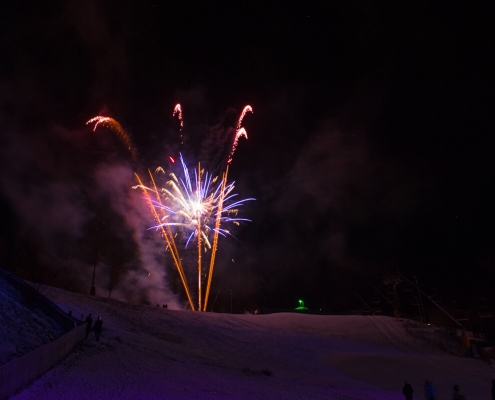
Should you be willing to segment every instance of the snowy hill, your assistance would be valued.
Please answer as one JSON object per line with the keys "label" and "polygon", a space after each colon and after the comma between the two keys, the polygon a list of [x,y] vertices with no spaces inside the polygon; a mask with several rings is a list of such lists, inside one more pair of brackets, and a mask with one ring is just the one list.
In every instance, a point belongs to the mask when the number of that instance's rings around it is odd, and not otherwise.
{"label": "snowy hill", "polygon": [[64,361],[12,398],[16,400],[33,399],[240,399],[363,399],[383,400],[404,399],[401,390],[406,379],[413,385],[415,399],[423,399],[422,384],[426,378],[434,382],[439,400],[451,398],[453,384],[459,384],[469,400],[489,399],[491,382],[495,375],[495,370],[478,360],[453,356],[413,336],[408,321],[397,321],[391,317],[305,315],[289,313],[265,315],[237,315],[194,312],[133,305],[47,288],[43,293],[66,311],[72,310],[75,317],[91,312],[94,317],[101,315],[104,321],[101,341],[97,343],[92,335],[72,352]]}
{"label": "snowy hill", "polygon": [[0,366],[31,351],[49,342],[67,332],[61,325],[45,314],[29,293],[23,292],[9,283],[1,273],[0,276]]}

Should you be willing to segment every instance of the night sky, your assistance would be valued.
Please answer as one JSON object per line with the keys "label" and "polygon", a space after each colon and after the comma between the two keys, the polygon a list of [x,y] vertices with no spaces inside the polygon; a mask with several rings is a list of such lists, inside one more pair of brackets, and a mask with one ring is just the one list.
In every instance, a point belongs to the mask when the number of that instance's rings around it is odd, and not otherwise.
{"label": "night sky", "polygon": [[[146,272],[167,271],[155,286],[167,288],[182,297],[180,282],[154,232],[146,230],[153,222],[137,192],[132,190],[134,168],[124,147],[108,129],[93,133],[84,123],[95,115],[111,116],[121,123],[136,145],[141,168],[169,167],[167,157],[182,152],[189,164],[214,162],[245,104],[255,109],[243,119],[249,140],[241,138],[228,175],[240,196],[257,198],[242,207],[241,216],[253,220],[234,229],[233,236],[221,241],[210,303],[218,292],[218,310],[230,309],[230,289],[236,311],[258,307],[291,308],[303,297],[310,308],[334,312],[362,306],[353,291],[369,299],[372,293],[367,281],[379,286],[386,276],[398,270],[411,279],[414,273],[425,290],[493,298],[495,279],[495,195],[494,78],[495,8],[492,3],[442,2],[389,2],[345,1],[291,5],[269,2],[91,1],[16,1],[4,6],[0,18],[0,197],[1,213],[0,246],[2,266],[26,278],[87,293],[94,265],[97,229],[100,225],[97,286],[107,290],[110,283],[135,301],[149,301]],[[176,102],[183,104],[185,145],[180,145],[178,120],[171,115]]]}

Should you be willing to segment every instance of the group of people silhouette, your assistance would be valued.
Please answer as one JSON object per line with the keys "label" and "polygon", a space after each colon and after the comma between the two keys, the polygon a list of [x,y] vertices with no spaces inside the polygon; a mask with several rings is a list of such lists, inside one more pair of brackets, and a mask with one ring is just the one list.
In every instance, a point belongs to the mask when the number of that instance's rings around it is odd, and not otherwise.
{"label": "group of people silhouette", "polygon": [[[96,341],[99,341],[102,330],[102,326],[103,322],[101,316],[100,317],[99,315],[94,324],[94,330]],[[93,321],[91,313],[89,313],[85,321],[87,325],[86,326],[86,338],[87,338],[92,327]]]}
{"label": "group of people silhouette", "polygon": [[[434,388],[432,384],[429,380],[426,380],[424,386],[424,396],[425,400],[435,400],[436,398],[435,392]],[[406,400],[412,400],[414,391],[412,387],[408,381],[405,381],[405,384],[403,388],[403,393]],[[466,397],[457,384],[452,387],[454,392],[451,400],[466,400]],[[495,400],[495,378],[492,382],[491,390],[492,400]]]}

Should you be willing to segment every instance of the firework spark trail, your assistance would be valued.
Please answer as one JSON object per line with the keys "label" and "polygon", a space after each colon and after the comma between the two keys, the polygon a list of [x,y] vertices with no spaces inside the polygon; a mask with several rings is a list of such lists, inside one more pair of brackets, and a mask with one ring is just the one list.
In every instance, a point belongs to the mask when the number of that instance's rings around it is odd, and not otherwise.
{"label": "firework spark trail", "polygon": [[136,149],[135,149],[129,136],[119,123],[115,119],[108,117],[101,116],[97,116],[93,118],[86,122],[86,126],[87,125],[94,123],[93,132],[95,132],[98,126],[102,125],[100,126],[107,128],[116,133],[125,146],[129,151],[131,155],[132,160],[135,165],[138,165]]}
{"label": "firework spark trail", "polygon": [[[167,232],[170,242],[172,246],[169,245],[170,251],[174,253],[177,261],[178,268],[180,273],[184,276],[184,270],[180,261],[179,252],[175,243],[174,237],[169,227],[167,227]],[[156,196],[158,204],[163,216],[162,220],[168,217],[165,213],[167,207],[163,207],[162,198],[161,200],[160,193],[156,186],[155,180],[152,175],[150,170],[148,168],[148,173],[150,177]],[[160,220],[157,222],[160,223]]]}
{"label": "firework spark trail", "polygon": [[[175,264],[178,271],[188,298],[189,303],[193,311],[195,310],[190,294],[187,283],[177,250],[173,238],[171,231],[168,228],[168,232],[161,226],[162,235],[165,239],[167,243],[168,248],[171,249],[171,253]],[[153,190],[143,185],[141,180],[137,174],[135,175],[139,183],[139,185],[133,187],[134,189],[138,188],[142,189],[142,191],[153,215],[156,221],[160,224],[160,218],[157,213],[154,205],[147,191],[153,191]],[[156,190],[156,185],[154,185],[156,193],[159,197],[159,193]]]}
{"label": "firework spark trail", "polygon": [[203,311],[207,311],[207,307],[209,296],[215,260],[218,242],[218,235],[220,227],[220,217],[222,212],[223,204],[223,194],[225,191],[226,179],[228,172],[228,166],[227,164],[226,172],[223,174],[220,193],[221,193],[221,197],[219,202],[219,206],[217,212],[217,216],[215,224],[215,232],[213,242],[212,252],[210,262],[208,278],[206,291]]}
{"label": "firework spark trail", "polygon": [[[194,311],[194,306],[193,306],[184,272],[178,250],[175,243],[174,237],[171,230],[169,226],[166,227],[166,233],[169,235],[165,237],[167,241],[168,246],[176,264],[176,266],[183,281],[185,288],[192,310]],[[163,217],[162,220],[166,219],[168,217],[165,213],[166,208],[163,207],[160,195],[153,177],[150,170],[148,170],[153,186],[154,190],[156,194],[158,203],[162,212]],[[162,233],[163,231],[163,227],[161,227]]]}
{"label": "firework spark trail", "polygon": [[231,163],[233,159],[233,155],[236,149],[238,142],[239,138],[243,136],[247,139],[247,133],[245,129],[241,127],[242,123],[243,120],[247,112],[249,112],[253,113],[252,107],[250,105],[246,105],[243,110],[239,118],[232,147],[231,148],[230,155],[229,153],[227,164],[231,164]]}
{"label": "firework spark trail", "polygon": [[[201,219],[202,210],[197,210],[197,229],[198,233],[197,237],[198,255],[198,310],[201,311],[202,307],[202,263],[202,245],[201,240],[202,238]],[[202,194],[204,194],[201,190],[201,172],[200,163],[198,163],[197,182],[198,201]]]}
{"label": "firework spark trail", "polygon": [[[248,138],[246,130],[242,126],[242,122],[247,112],[253,113],[253,109],[250,105],[246,105],[240,115],[236,128],[234,140],[228,157],[226,170],[222,179],[222,187],[221,194],[223,196],[228,175],[228,166],[233,162],[233,155],[237,146],[239,138],[243,136],[247,139]],[[223,211],[227,211],[232,208],[227,206],[224,210],[220,209],[217,213],[214,232],[212,256],[211,256],[207,288],[204,305],[204,311],[206,311],[210,288],[214,267],[214,263],[218,240],[218,235],[221,234],[220,224],[222,219],[221,215]],[[224,219],[227,221],[236,223],[236,221],[231,221],[228,219]],[[221,206],[223,206],[223,198],[220,202]]]}
{"label": "firework spark trail", "polygon": [[173,116],[177,115],[180,122],[180,128],[182,131],[183,126],[182,109],[180,103],[177,103],[175,107],[173,112]]}
{"label": "firework spark trail", "polygon": [[251,106],[250,105],[246,105],[241,113],[241,114],[238,121],[237,130],[239,130],[242,124],[242,122],[247,112],[249,112],[253,113],[253,110]]}

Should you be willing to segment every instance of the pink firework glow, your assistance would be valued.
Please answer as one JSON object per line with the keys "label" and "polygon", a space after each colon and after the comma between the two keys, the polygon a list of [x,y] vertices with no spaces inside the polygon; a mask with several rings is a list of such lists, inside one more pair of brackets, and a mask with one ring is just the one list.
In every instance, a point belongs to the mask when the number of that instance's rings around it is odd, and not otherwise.
{"label": "pink firework glow", "polygon": [[85,123],[88,125],[94,123],[93,132],[95,132],[99,125],[108,129],[117,134],[118,137],[130,153],[133,163],[137,165],[137,153],[128,134],[116,120],[110,117],[96,116]]}
{"label": "pink firework glow", "polygon": [[253,113],[252,107],[250,105],[246,105],[243,110],[239,118],[232,147],[229,155],[227,163],[230,165],[233,159],[233,155],[236,149],[238,142],[239,138],[243,136],[247,139],[247,133],[245,129],[241,127],[242,123],[243,120],[247,112],[249,112]]}
{"label": "pink firework glow", "polygon": [[177,115],[180,122],[180,130],[182,130],[183,126],[182,109],[180,103],[179,103],[174,107],[173,116]]}

